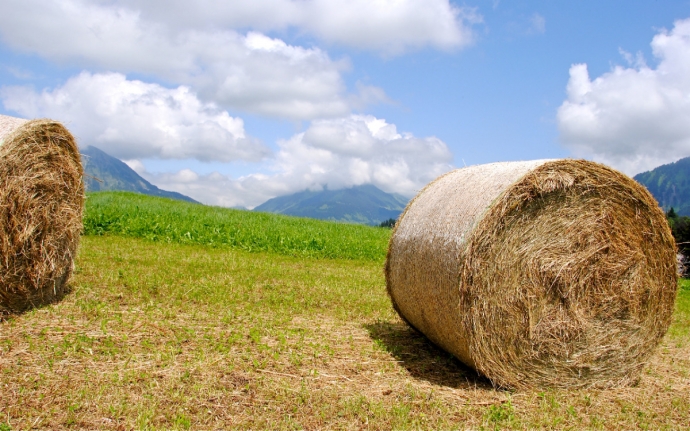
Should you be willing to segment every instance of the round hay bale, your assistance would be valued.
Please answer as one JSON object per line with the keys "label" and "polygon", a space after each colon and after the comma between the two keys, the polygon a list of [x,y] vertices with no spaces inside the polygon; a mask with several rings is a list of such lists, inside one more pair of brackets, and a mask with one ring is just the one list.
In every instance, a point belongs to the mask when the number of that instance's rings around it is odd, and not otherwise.
{"label": "round hay bale", "polygon": [[644,364],[669,328],[677,289],[675,244],[662,210],[645,188],[621,173],[598,163],[570,159],[498,163],[462,168],[434,180],[410,202],[396,225],[390,241],[385,270],[388,293],[396,310],[405,321],[466,364],[488,377],[497,386],[519,389],[531,387],[603,388],[625,386],[636,382]]}
{"label": "round hay bale", "polygon": [[84,193],[82,180],[83,172],[79,152],[74,138],[64,126],[52,120],[26,120],[0,115],[0,316],[10,313],[23,311],[31,307],[53,301],[63,295],[67,281],[70,276],[81,233]]}

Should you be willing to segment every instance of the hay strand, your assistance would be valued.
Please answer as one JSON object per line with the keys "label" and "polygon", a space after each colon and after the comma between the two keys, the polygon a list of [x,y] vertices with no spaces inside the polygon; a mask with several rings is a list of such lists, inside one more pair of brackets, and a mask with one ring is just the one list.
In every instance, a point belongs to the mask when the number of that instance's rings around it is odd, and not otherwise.
{"label": "hay strand", "polygon": [[63,295],[71,272],[80,237],[84,199],[82,178],[83,172],[79,152],[74,138],[64,126],[52,120],[26,120],[0,115],[0,316],[50,302]]}
{"label": "hay strand", "polygon": [[606,166],[582,160],[542,160],[526,162],[495,163],[456,170],[433,181],[412,200],[399,220],[391,237],[386,265],[387,289],[396,310],[406,322],[499,386],[519,389],[530,387],[606,388],[630,385],[636,382],[643,366],[670,326],[677,285],[675,245],[663,213],[647,190],[628,177]]}

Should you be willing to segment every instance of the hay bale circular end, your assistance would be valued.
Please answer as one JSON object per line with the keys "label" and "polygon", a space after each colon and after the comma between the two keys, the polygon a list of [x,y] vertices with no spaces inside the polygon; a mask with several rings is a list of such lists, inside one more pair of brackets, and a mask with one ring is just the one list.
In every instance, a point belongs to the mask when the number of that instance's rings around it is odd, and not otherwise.
{"label": "hay bale circular end", "polygon": [[399,220],[391,237],[386,265],[387,289],[394,306],[402,318],[428,338],[492,380],[498,386],[520,389],[531,387],[604,388],[631,385],[638,380],[642,368],[670,326],[677,287],[675,244],[663,212],[648,191],[630,178],[606,166],[582,160],[541,160],[480,165],[452,171],[431,183],[412,200]]}
{"label": "hay bale circular end", "polygon": [[31,307],[49,302],[62,295],[71,272],[81,233],[84,193],[82,180],[83,170],[77,145],[74,138],[64,126],[52,120],[26,120],[0,115],[0,318],[4,314],[23,311]]}

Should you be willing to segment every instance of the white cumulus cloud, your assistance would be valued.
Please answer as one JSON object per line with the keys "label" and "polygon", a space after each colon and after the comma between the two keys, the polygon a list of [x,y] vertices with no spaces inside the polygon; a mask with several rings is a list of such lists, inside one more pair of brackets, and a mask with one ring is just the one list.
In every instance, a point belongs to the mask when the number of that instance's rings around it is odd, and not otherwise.
{"label": "white cumulus cloud", "polygon": [[216,173],[208,175],[197,175],[187,169],[173,174],[148,174],[147,178],[162,188],[184,193],[202,202],[213,205],[254,207],[273,197],[290,194],[307,189],[318,190],[324,187],[336,189],[366,184],[373,184],[385,191],[398,193],[411,197],[426,184],[441,174],[451,169],[453,156],[445,143],[434,137],[417,138],[410,134],[398,132],[396,126],[373,116],[352,115],[344,118],[314,121],[307,130],[279,143],[280,148],[272,162],[272,174],[254,174],[236,179]]}
{"label": "white cumulus cloud", "polygon": [[[557,116],[561,142],[577,156],[591,158],[613,166],[629,174],[634,174],[690,155],[690,19],[678,20],[671,31],[662,30],[653,39],[651,44],[654,56],[659,60],[656,68],[649,67],[639,55],[631,67],[616,66],[609,72],[592,80],[584,63],[571,66],[567,90],[568,98],[559,108]],[[634,62],[630,54],[624,53],[629,62]]]}
{"label": "white cumulus cloud", "polygon": [[[211,0],[200,0],[193,2],[181,0],[158,0],[143,2],[136,0],[124,0],[117,3],[132,10],[141,11],[142,16],[153,21],[166,23],[175,28],[194,29],[213,27],[218,28],[253,28],[263,31],[277,31],[292,27],[326,41],[346,46],[392,54],[427,46],[445,49],[461,47],[471,43],[473,39],[472,24],[482,21],[481,16],[472,8],[456,6],[447,0],[253,0],[222,2]],[[104,5],[113,4],[110,0],[97,2]]]}
{"label": "white cumulus cloud", "polygon": [[[294,46],[256,31],[241,33],[231,27],[203,25],[180,27],[165,13],[152,16],[139,10],[147,4],[133,4],[79,0],[58,0],[51,2],[35,0],[4,0],[0,5],[0,37],[5,44],[15,49],[37,54],[49,60],[89,68],[96,68],[127,74],[136,73],[149,75],[166,81],[189,86],[205,101],[212,101],[224,107],[249,111],[265,115],[293,119],[307,119],[343,116],[350,112],[352,100],[378,102],[383,97],[380,89],[364,86],[359,90],[363,97],[348,94],[342,76],[350,67],[346,60],[333,60],[319,48]],[[193,16],[200,5],[189,2],[181,14]],[[215,8],[209,5],[208,14],[225,9],[214,2]],[[162,9],[175,7],[164,2],[157,5]],[[371,94],[380,96],[372,101]]]}
{"label": "white cumulus cloud", "polygon": [[270,154],[269,149],[245,133],[242,119],[232,117],[212,103],[201,102],[188,87],[182,86],[171,89],[158,85],[127,79],[124,75],[115,73],[94,74],[83,72],[67,81],[63,86],[54,89],[38,92],[29,87],[13,86],[0,88],[0,96],[5,108],[27,118],[48,117],[63,121],[78,138],[81,145],[93,145],[116,157],[127,160],[144,158],[213,160],[226,162],[234,160],[259,161]]}

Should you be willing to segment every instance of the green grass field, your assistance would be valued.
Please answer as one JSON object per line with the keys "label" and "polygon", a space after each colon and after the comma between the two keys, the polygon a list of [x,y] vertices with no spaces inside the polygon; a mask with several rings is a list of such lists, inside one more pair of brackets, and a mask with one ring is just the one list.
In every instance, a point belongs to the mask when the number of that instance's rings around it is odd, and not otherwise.
{"label": "green grass field", "polygon": [[[494,389],[490,384],[402,323],[388,303],[382,267],[389,230],[261,215],[112,193],[89,195],[84,235],[71,284],[73,290],[61,301],[0,322],[0,431],[27,429],[495,429],[684,429],[690,424],[690,281],[681,281],[672,328],[635,387],[611,390],[559,390],[512,392]],[[302,246],[311,239],[299,226],[321,240],[321,250]]]}
{"label": "green grass field", "polygon": [[310,219],[205,206],[126,192],[101,192],[88,194],[84,222],[84,232],[86,236],[110,234],[121,236],[143,238],[157,242],[205,245],[215,247],[229,247],[252,252],[265,252],[315,258],[359,259],[384,261],[390,230],[361,225],[329,222]]}

